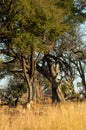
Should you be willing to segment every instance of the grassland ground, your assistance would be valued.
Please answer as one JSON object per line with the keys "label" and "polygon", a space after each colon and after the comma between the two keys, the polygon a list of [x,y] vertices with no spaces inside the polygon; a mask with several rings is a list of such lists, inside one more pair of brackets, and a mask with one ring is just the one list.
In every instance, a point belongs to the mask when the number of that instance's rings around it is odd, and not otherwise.
{"label": "grassland ground", "polygon": [[41,104],[36,104],[30,109],[24,109],[20,106],[19,106],[16,108],[10,108],[6,106],[0,106],[0,130],[86,130],[86,102],[78,103],[74,103],[69,102],[65,103],[60,103],[56,105],[53,105],[53,106],[49,104],[45,105]]}

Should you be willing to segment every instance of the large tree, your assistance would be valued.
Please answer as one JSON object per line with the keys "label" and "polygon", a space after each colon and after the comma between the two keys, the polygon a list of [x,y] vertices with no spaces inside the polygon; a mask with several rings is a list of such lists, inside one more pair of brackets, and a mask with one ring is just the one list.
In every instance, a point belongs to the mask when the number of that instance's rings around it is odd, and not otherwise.
{"label": "large tree", "polygon": [[70,67],[64,58],[63,59],[61,58],[63,53],[63,52],[56,55],[53,54],[55,54],[53,48],[53,47],[56,43],[58,38],[62,35],[64,36],[65,35],[67,31],[69,31],[71,26],[69,25],[70,21],[69,18],[71,18],[71,13],[75,8],[73,5],[73,1],[70,0],[69,3],[67,0],[63,2],[64,1],[54,0],[49,1],[47,0],[39,0],[41,1],[35,0],[24,0],[26,1],[18,0],[20,1],[14,0],[5,0],[0,2],[0,42],[4,44],[4,49],[3,47],[0,51],[1,54],[4,54],[8,56],[4,63],[5,65],[6,63],[6,72],[14,72],[17,76],[20,72],[19,78],[21,74],[21,77],[27,82],[28,90],[28,99],[29,101],[34,99],[35,92],[36,86],[37,73],[39,72],[51,82],[52,86],[52,97],[53,101],[58,100],[56,101],[64,100],[63,94],[62,93],[59,87],[58,87],[60,82],[57,78],[59,67],[64,70],[64,74],[67,70],[70,71]]}

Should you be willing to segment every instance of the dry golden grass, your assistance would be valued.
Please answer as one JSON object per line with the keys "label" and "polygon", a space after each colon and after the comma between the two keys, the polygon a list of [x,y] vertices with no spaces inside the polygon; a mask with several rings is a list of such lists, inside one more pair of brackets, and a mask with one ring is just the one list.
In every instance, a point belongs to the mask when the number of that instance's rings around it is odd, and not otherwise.
{"label": "dry golden grass", "polygon": [[0,130],[86,130],[86,103],[61,103],[55,106],[47,105],[35,105],[34,108],[26,110],[20,107],[16,108],[17,109],[11,108],[10,109],[7,107],[0,107]]}

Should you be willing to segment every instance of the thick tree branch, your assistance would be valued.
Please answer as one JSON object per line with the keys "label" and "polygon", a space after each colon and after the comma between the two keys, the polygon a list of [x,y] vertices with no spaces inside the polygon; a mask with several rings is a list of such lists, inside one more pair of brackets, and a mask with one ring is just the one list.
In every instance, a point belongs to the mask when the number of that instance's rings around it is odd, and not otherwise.
{"label": "thick tree branch", "polygon": [[44,77],[45,76],[51,83],[52,80],[51,75],[47,69],[38,65],[37,63],[36,66],[37,71],[41,73],[41,75],[42,73]]}

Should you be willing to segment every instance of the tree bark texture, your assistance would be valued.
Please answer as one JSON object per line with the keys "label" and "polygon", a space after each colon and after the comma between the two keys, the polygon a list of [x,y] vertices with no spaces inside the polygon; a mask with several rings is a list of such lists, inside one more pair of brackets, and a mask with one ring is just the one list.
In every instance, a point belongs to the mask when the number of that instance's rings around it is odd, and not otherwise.
{"label": "tree bark texture", "polygon": [[[45,76],[43,77],[45,77],[51,82],[52,88],[52,101],[53,103],[56,102],[64,101],[65,100],[62,92],[60,87],[60,83],[57,81],[57,77],[59,68],[59,64],[54,65],[56,64],[52,63],[51,57],[52,58],[54,58],[50,55],[47,55],[44,57],[43,64],[42,66],[38,66],[37,64],[37,70]],[[45,64],[46,61],[47,63],[47,67],[45,67],[46,62]]]}

